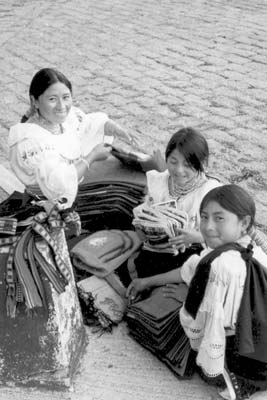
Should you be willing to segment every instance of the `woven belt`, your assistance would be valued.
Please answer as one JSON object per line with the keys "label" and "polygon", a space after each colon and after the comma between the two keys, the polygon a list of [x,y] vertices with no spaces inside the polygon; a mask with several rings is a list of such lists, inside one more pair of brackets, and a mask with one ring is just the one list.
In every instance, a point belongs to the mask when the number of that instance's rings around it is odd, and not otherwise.
{"label": "woven belt", "polygon": [[24,296],[25,296],[26,305],[28,309],[32,309],[36,307],[42,307],[42,301],[38,293],[38,291],[24,256],[28,242],[30,238],[31,232],[28,227],[23,233],[19,240],[18,240],[15,248],[14,257],[14,261],[17,273],[20,281],[23,287]]}
{"label": "woven belt", "polygon": [[[56,207],[47,216],[47,212],[40,212],[34,216],[32,223],[24,231],[20,236],[16,236],[0,238],[0,246],[9,246],[9,251],[6,268],[6,280],[7,296],[6,301],[7,315],[14,318],[16,314],[16,303],[25,301],[27,310],[32,310],[37,307],[46,306],[46,298],[44,286],[37,267],[39,266],[44,272],[55,289],[59,294],[64,292],[66,284],[71,280],[71,272],[69,266],[65,263],[60,250],[50,231],[57,229],[62,230],[65,225]],[[43,244],[50,251],[52,251],[51,257],[46,257],[38,250],[36,241],[34,237],[34,231],[44,240]],[[14,235],[16,228],[17,219],[5,218],[3,224],[6,234]],[[1,220],[0,222],[0,234],[1,232]]]}
{"label": "woven belt", "polygon": [[0,233],[3,234],[14,235],[16,234],[17,224],[17,218],[3,217],[1,218],[0,219]]}
{"label": "woven belt", "polygon": [[1,238],[0,241],[0,245],[1,247],[5,247],[9,246],[9,253],[6,266],[6,286],[7,294],[6,305],[7,315],[11,317],[15,317],[16,307],[16,286],[13,266],[13,262],[15,247],[17,242],[19,238],[14,236],[15,237]]}
{"label": "woven belt", "polygon": [[51,264],[51,260],[46,259],[40,252],[36,247],[34,247],[33,252],[34,257],[35,261],[39,267],[40,268],[41,268],[49,280],[52,284],[54,288],[57,292],[59,294],[63,293],[65,289],[65,279],[62,283],[62,279],[59,275],[59,273],[56,268],[55,265]]}
{"label": "woven belt", "polygon": [[56,244],[56,243],[49,233],[39,222],[33,220],[32,225],[32,229],[36,232],[49,244],[52,249],[54,253],[56,263],[59,270],[63,276],[66,280],[68,283],[71,279],[71,276],[70,271],[67,266],[66,266],[64,261],[59,254],[59,250]]}
{"label": "woven belt", "polygon": [[27,256],[30,267],[33,277],[38,289],[40,295],[42,299],[43,304],[47,309],[45,292],[42,281],[39,274],[34,257],[34,248],[35,250],[34,238],[35,237],[31,236],[28,242],[27,247]]}

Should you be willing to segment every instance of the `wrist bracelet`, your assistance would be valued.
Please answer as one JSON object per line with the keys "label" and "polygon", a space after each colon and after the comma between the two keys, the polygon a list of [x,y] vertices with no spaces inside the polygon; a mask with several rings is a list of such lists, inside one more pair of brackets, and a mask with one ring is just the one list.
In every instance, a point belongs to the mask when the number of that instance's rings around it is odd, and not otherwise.
{"label": "wrist bracelet", "polygon": [[81,160],[86,166],[89,171],[90,167],[89,163],[85,158],[81,158]]}

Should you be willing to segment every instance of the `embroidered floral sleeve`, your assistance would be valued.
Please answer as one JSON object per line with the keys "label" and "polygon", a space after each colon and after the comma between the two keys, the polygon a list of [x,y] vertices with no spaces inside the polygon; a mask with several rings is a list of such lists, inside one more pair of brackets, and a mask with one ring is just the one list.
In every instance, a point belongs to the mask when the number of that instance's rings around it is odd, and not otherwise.
{"label": "embroidered floral sleeve", "polygon": [[9,156],[11,167],[17,176],[25,185],[29,185],[36,184],[35,169],[44,159],[56,156],[56,151],[52,143],[44,138],[38,140],[32,137],[26,137],[25,135],[21,135],[21,139],[16,133],[16,126],[11,128],[10,133],[10,137],[9,143],[10,147]]}
{"label": "embroidered floral sleeve", "polygon": [[[38,184],[44,195],[49,199],[55,201],[63,197],[67,199],[65,207],[70,207],[75,198],[77,192],[78,182],[77,173],[74,164],[69,164],[62,158],[57,150],[55,145],[51,139],[51,135],[46,133],[42,128],[37,127],[32,124],[18,124],[10,129],[9,141],[10,151],[9,156],[11,168],[21,182],[23,182],[26,186]],[[41,129],[40,133],[37,129]]]}

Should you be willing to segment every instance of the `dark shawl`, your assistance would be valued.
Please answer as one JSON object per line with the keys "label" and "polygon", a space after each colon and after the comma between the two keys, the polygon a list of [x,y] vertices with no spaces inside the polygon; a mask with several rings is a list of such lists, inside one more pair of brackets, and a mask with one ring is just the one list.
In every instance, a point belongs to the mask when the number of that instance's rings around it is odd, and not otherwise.
{"label": "dark shawl", "polygon": [[244,356],[258,360],[267,363],[267,271],[253,256],[253,249],[252,244],[245,248],[236,243],[229,243],[215,249],[204,257],[199,263],[194,276],[190,284],[187,297],[185,303],[185,308],[192,317],[196,318],[197,313],[204,296],[206,287],[208,281],[212,261],[225,251],[234,250],[239,251],[246,264],[247,272],[243,294],[237,320],[236,333],[236,341],[239,353]]}

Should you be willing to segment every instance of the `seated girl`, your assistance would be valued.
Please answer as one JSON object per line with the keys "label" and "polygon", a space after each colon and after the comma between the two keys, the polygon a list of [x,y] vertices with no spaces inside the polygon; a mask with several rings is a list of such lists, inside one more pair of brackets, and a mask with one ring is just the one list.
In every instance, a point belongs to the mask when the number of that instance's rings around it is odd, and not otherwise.
{"label": "seated girl", "polygon": [[[209,152],[208,144],[204,137],[195,130],[191,128],[183,128],[178,131],[172,136],[167,145],[165,153],[167,168],[164,172],[160,172],[153,170],[147,172],[147,189],[148,193],[145,201],[149,204],[155,204],[174,200],[176,204],[177,209],[187,213],[189,222],[187,229],[180,229],[177,236],[169,240],[166,246],[166,253],[155,253],[143,249],[134,261],[135,267],[135,271],[138,277],[145,277],[167,271],[182,265],[185,260],[192,254],[202,250],[203,237],[199,229],[200,222],[199,207],[202,200],[206,193],[215,187],[220,186],[218,180],[210,177],[204,172],[208,162]],[[167,251],[168,247],[174,247],[178,250],[187,249],[184,251],[180,251],[178,255],[174,256]]]}
{"label": "seated girl", "polygon": [[63,197],[67,200],[64,207],[70,207],[76,195],[78,182],[82,179],[93,162],[106,159],[112,148],[106,144],[111,144],[112,138],[119,138],[131,145],[135,140],[105,114],[101,112],[86,114],[72,104],[72,84],[61,72],[51,68],[45,68],[38,71],[33,78],[29,88],[30,102],[30,109],[22,119],[22,123],[18,123],[10,129],[9,139],[10,161],[12,169],[23,184],[27,186],[38,184],[46,197],[51,200],[57,200]]}
{"label": "seated girl", "polygon": [[[236,185],[224,185],[210,191],[203,199],[200,206],[200,214],[201,218],[200,229],[205,241],[205,248],[200,255],[192,255],[181,268],[166,273],[140,279],[135,279],[128,288],[127,295],[133,298],[145,289],[157,286],[166,285],[164,292],[167,297],[175,297],[179,287],[178,283],[185,282],[189,287],[187,298],[180,312],[180,320],[186,334],[190,340],[191,346],[197,353],[196,362],[206,376],[212,378],[223,376],[228,388],[220,394],[227,399],[242,399],[261,389],[267,389],[266,324],[255,317],[257,310],[253,309],[254,321],[251,317],[252,309],[244,308],[244,304],[254,304],[246,302],[248,296],[252,297],[251,290],[247,289],[252,278],[250,262],[253,254],[254,271],[263,271],[259,276],[260,285],[255,289],[259,295],[265,289],[260,311],[266,320],[267,308],[266,296],[267,268],[267,254],[252,242],[250,237],[247,233],[253,227],[255,216],[255,205],[253,200],[246,191]],[[256,349],[253,356],[241,354],[241,347],[248,344],[242,342],[241,332],[243,328],[243,338],[250,323],[252,327],[252,334],[249,338],[249,344]]]}

